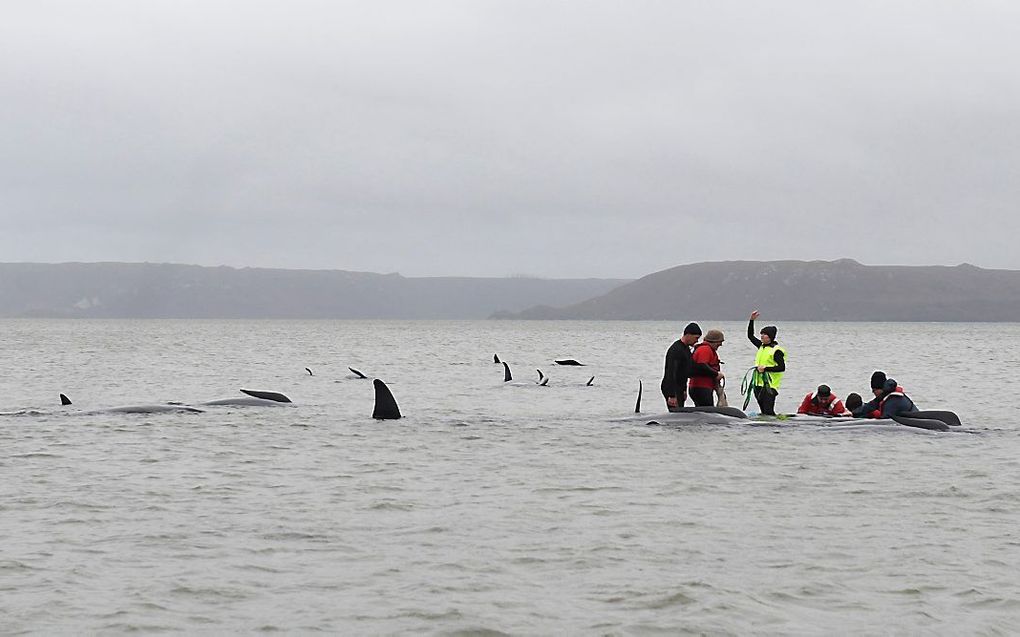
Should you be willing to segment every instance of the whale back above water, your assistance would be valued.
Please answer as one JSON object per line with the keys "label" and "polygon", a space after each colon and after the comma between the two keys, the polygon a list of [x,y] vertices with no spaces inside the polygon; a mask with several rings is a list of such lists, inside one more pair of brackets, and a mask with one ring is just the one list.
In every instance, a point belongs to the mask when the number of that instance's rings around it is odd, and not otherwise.
{"label": "whale back above water", "polygon": [[252,397],[276,402],[287,403],[292,403],[291,399],[283,394],[278,392],[255,390],[249,390],[241,388],[240,391]]}

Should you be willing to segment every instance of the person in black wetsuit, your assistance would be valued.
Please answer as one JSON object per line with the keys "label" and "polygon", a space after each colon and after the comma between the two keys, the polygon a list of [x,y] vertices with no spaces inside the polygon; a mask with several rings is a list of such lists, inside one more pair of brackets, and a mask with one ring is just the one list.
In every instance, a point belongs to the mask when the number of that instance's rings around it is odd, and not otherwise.
{"label": "person in black wetsuit", "polygon": [[881,389],[875,391],[876,398],[851,411],[853,417],[864,418],[879,418],[886,419],[898,415],[908,414],[919,410],[914,403],[904,392],[895,379],[887,378]]}
{"label": "person in black wetsuit", "polygon": [[687,396],[687,385],[693,365],[691,348],[698,340],[702,333],[700,326],[692,322],[685,327],[682,337],[673,343],[667,351],[665,358],[664,375],[660,386],[669,411],[677,411],[684,406]]}

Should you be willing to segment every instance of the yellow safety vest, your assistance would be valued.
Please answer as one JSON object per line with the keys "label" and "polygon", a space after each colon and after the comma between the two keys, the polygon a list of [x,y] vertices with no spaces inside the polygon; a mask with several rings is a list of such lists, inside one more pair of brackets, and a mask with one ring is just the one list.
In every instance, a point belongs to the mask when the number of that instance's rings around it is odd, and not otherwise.
{"label": "yellow safety vest", "polygon": [[[759,366],[772,367],[777,365],[775,358],[775,352],[778,350],[783,352],[785,362],[787,355],[785,348],[779,345],[762,346],[758,350],[755,359],[755,367]],[[783,372],[766,372],[754,374],[754,386],[766,386],[779,390],[784,374]]]}

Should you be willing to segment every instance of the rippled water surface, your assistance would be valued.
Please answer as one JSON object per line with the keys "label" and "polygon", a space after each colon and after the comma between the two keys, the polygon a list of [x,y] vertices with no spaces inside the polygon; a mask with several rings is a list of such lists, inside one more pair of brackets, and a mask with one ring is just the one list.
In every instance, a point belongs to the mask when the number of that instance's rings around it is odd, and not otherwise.
{"label": "rippled water surface", "polygon": [[[639,378],[645,381],[644,413],[662,412],[658,386],[664,352],[683,323],[490,322],[0,321],[5,365],[0,386],[0,633],[171,631],[215,633],[267,630],[360,633],[496,631],[506,633],[863,633],[1010,634],[1020,631],[1020,451],[1012,385],[1020,364],[1020,325],[785,323],[779,332],[791,358],[778,407],[790,412],[817,383],[828,382],[839,395],[865,390],[872,370],[885,369],[924,408],[950,408],[961,414],[967,433],[934,434],[917,430],[841,431],[787,422],[723,425],[651,426],[630,420]],[[104,414],[103,408],[129,404],[202,401],[238,395],[238,387],[282,391],[296,402],[282,407],[209,407],[204,413]],[[735,403],[739,376],[754,358],[742,323],[722,323],[728,338],[721,351]],[[372,421],[372,382],[350,378],[349,365],[388,382],[406,418],[398,421]],[[510,362],[517,378],[506,385],[493,353]],[[587,367],[555,367],[553,358],[580,359]],[[551,377],[548,388],[536,386],[537,367]],[[59,407],[60,391],[76,404]]]}

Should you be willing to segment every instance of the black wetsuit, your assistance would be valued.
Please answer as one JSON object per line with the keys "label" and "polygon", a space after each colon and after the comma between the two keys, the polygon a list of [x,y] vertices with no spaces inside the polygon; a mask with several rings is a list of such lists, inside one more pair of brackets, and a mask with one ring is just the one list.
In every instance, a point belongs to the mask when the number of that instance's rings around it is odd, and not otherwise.
{"label": "black wetsuit", "polygon": [[685,402],[687,385],[693,365],[690,347],[681,340],[676,340],[667,351],[665,358],[664,375],[660,385],[663,396],[668,399],[676,396],[678,407],[683,407]]}
{"label": "black wetsuit", "polygon": [[[775,415],[775,402],[779,391],[772,387],[756,386],[754,389],[754,394],[759,406],[759,410],[762,415]],[[786,368],[785,363],[785,357],[782,350],[776,350],[773,355],[776,365],[765,368],[764,372],[785,372]],[[762,341],[755,336],[754,324],[754,320],[750,319],[748,324],[747,335],[750,342],[757,348],[761,348],[763,345]],[[772,347],[778,343],[775,340],[766,347]]]}
{"label": "black wetsuit", "polygon": [[851,412],[853,416],[859,418],[863,417],[865,418],[870,417],[874,411],[880,410],[879,418],[886,419],[896,415],[900,415],[918,411],[917,407],[910,398],[905,395],[894,395],[888,397],[883,404],[883,398],[879,397],[872,400]]}

